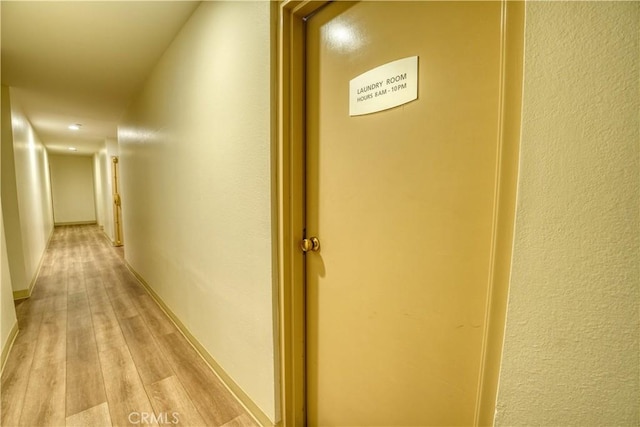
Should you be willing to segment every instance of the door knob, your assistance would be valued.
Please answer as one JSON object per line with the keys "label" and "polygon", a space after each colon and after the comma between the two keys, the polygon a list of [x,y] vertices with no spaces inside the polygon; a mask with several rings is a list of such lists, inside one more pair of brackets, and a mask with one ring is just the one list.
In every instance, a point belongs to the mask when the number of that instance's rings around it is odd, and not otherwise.
{"label": "door knob", "polygon": [[316,252],[320,249],[320,243],[318,238],[316,237],[312,237],[310,238],[304,238],[300,243],[300,247],[302,251],[306,253],[307,252],[311,251]]}

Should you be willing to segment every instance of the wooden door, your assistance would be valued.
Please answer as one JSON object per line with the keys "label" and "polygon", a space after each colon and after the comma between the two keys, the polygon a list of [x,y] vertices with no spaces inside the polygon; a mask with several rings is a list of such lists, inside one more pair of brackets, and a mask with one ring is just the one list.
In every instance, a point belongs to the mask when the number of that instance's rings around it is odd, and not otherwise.
{"label": "wooden door", "polygon": [[[319,237],[319,250],[306,253],[306,395],[308,425],[326,426],[412,426],[473,424],[477,405],[487,313],[498,179],[501,108],[502,3],[498,2],[332,2],[312,15],[307,21],[306,68],[306,237]],[[349,108],[349,80],[381,65],[410,56],[418,56],[418,99],[401,106],[360,116],[351,116]]]}
{"label": "wooden door", "polygon": [[112,188],[113,204],[114,226],[114,235],[115,239],[114,244],[116,246],[123,246],[122,225],[122,214],[120,189],[119,174],[119,157],[113,155],[112,160]]}

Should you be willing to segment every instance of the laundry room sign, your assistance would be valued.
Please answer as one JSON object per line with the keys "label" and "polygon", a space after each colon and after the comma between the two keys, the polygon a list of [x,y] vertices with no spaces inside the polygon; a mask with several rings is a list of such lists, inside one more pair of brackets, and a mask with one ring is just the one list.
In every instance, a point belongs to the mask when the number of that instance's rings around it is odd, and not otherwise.
{"label": "laundry room sign", "polygon": [[350,102],[349,107],[349,116],[359,116],[389,109],[412,101],[417,99],[418,81],[418,56],[412,56],[384,64],[368,71],[350,80],[349,91]]}

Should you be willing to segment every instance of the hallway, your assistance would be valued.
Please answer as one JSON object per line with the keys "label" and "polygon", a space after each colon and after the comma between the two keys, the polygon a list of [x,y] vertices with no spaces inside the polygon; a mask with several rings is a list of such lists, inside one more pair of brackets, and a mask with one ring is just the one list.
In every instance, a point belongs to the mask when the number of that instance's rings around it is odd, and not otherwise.
{"label": "hallway", "polygon": [[252,426],[257,425],[177,329],[124,264],[120,253],[109,244],[97,226],[56,227],[46,252],[32,297],[18,302],[16,308],[20,330],[2,375],[2,401],[0,425],[5,426],[90,426],[164,424],[191,426]]}
{"label": "hallway", "polygon": [[[0,426],[174,425],[295,427],[436,425],[557,426],[640,425],[640,1],[360,1],[0,1]],[[125,242],[124,254],[112,245]]]}

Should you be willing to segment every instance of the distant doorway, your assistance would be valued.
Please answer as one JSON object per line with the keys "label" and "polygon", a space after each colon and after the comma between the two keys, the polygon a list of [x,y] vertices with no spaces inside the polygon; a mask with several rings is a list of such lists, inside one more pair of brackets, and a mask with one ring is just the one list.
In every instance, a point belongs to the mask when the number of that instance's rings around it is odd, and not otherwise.
{"label": "distant doorway", "polygon": [[114,246],[122,246],[123,244],[122,222],[121,201],[119,179],[119,157],[113,155],[112,160],[112,187],[113,203],[114,225],[114,233],[115,235]]}

